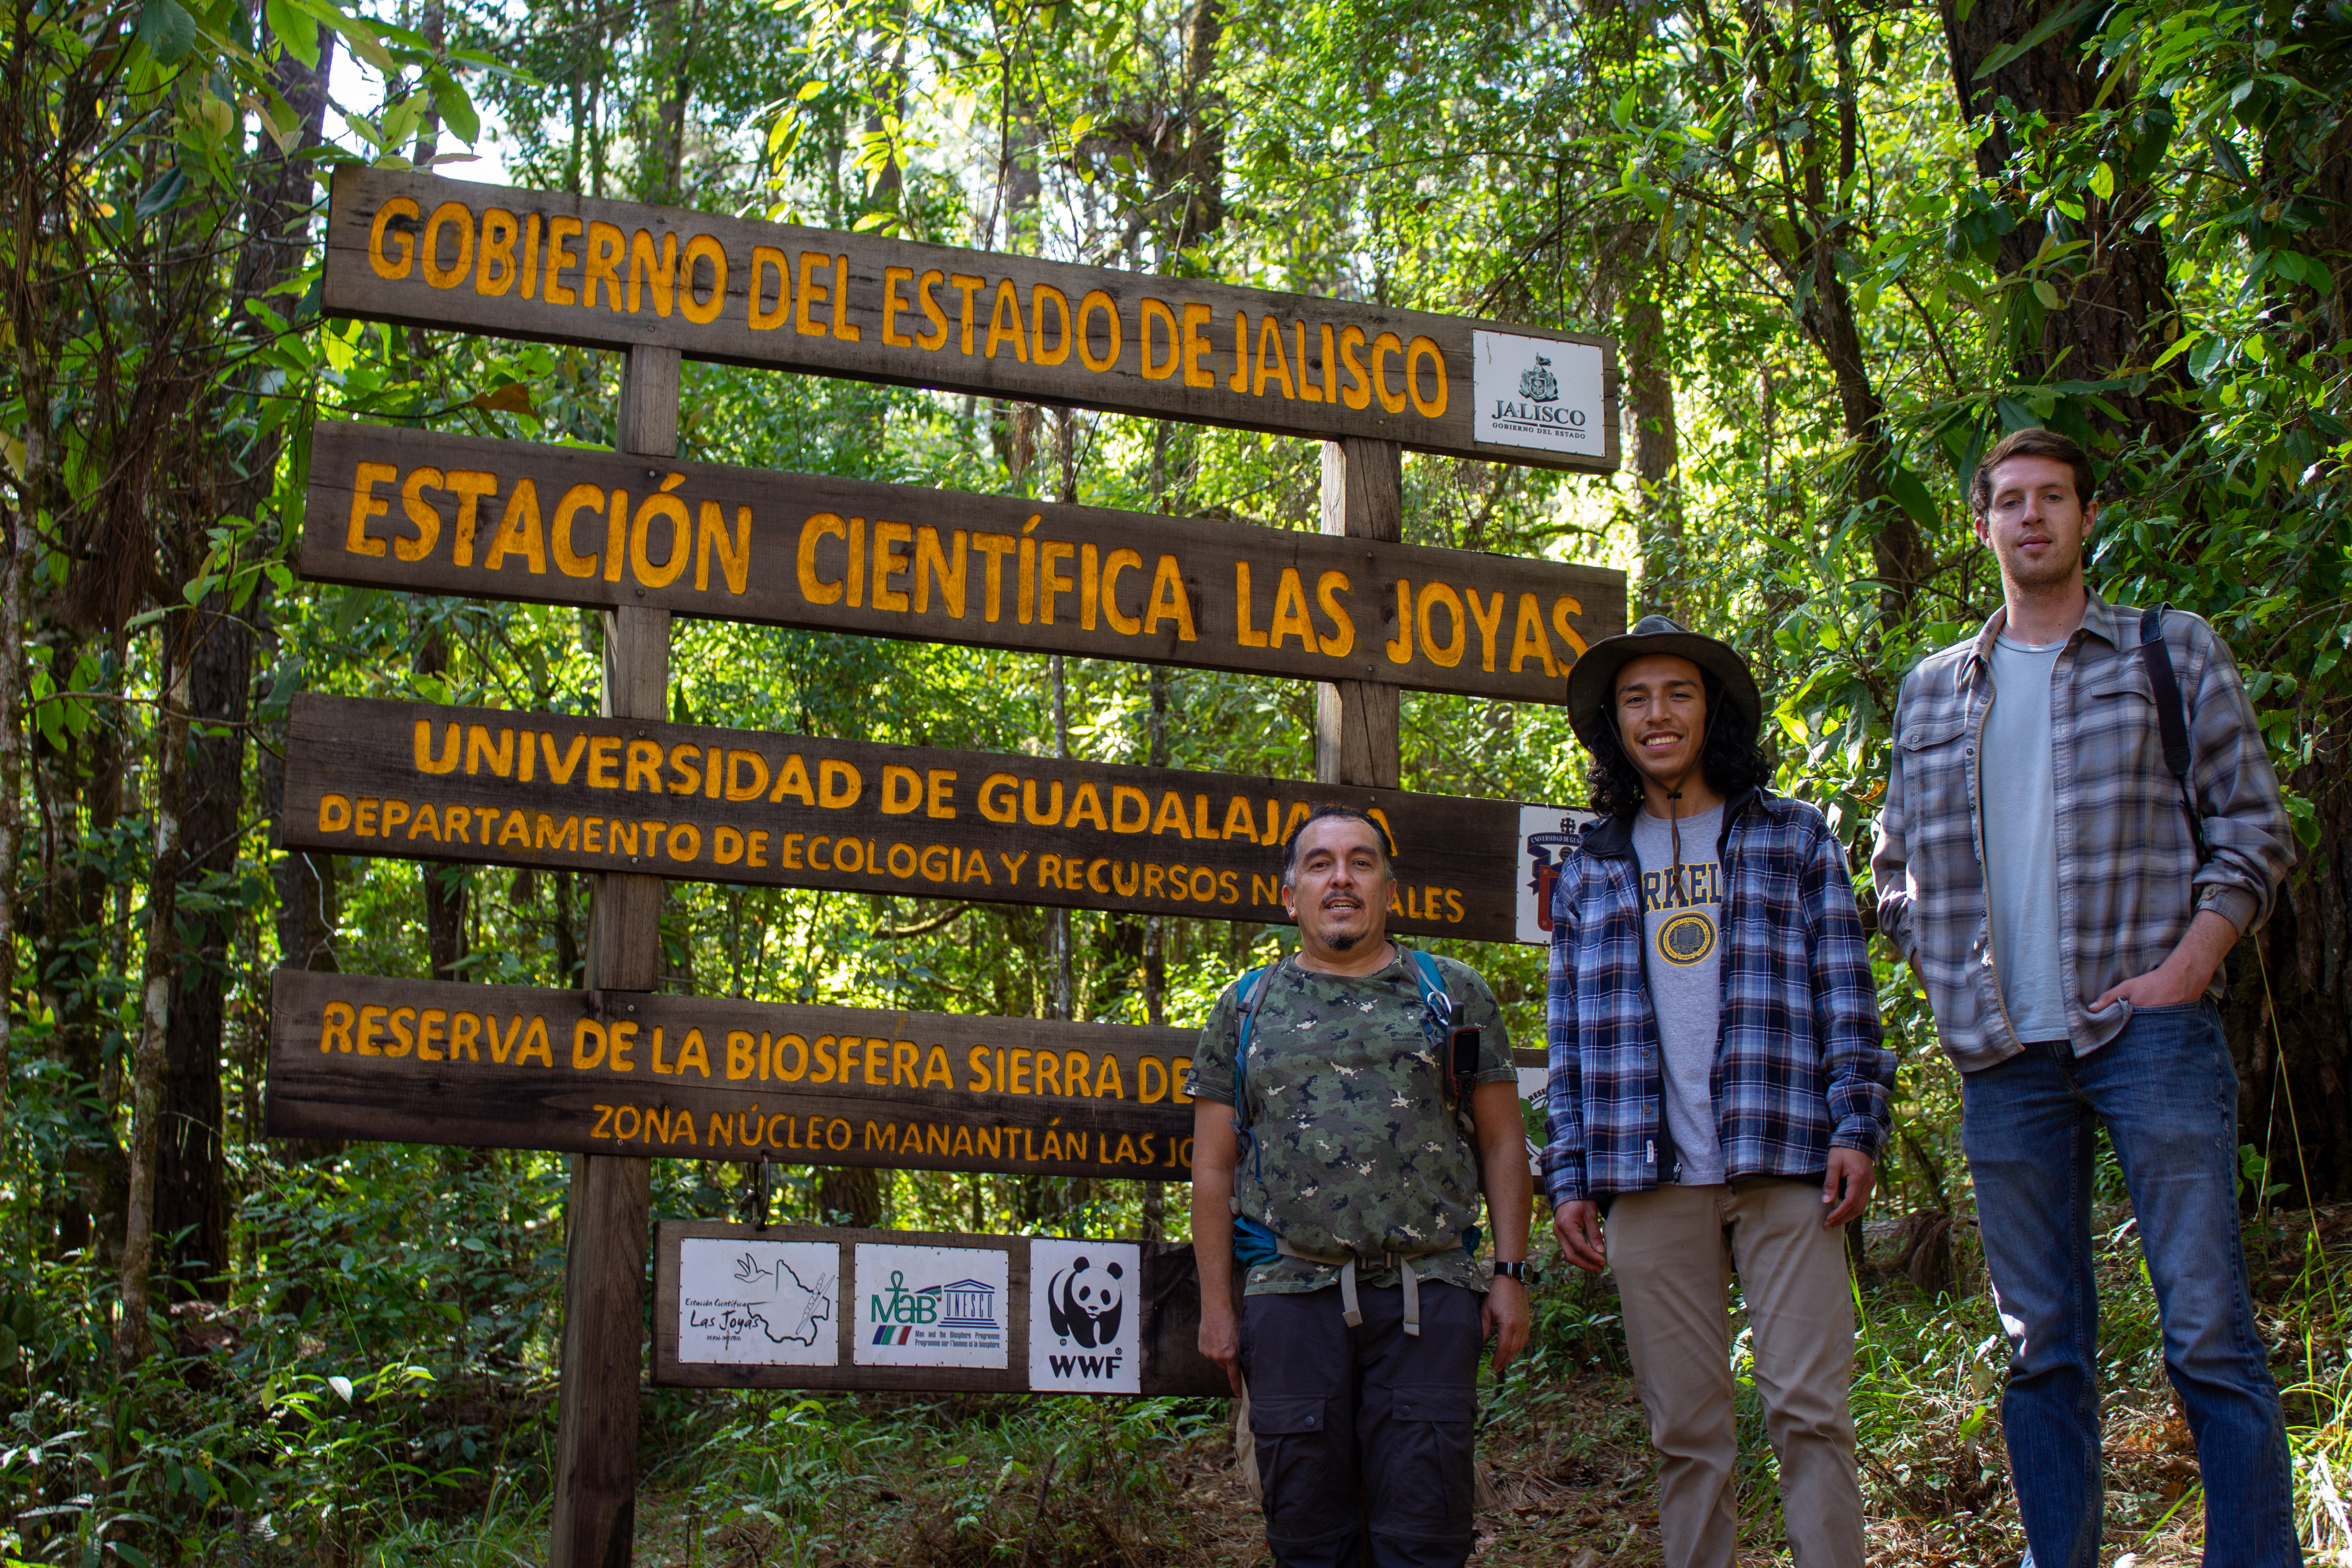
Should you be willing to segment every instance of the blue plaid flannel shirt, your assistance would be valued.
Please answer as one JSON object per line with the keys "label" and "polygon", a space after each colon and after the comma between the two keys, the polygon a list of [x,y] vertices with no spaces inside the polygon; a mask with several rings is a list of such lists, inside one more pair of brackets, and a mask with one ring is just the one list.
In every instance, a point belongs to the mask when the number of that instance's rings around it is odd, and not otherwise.
{"label": "blue plaid flannel shirt", "polygon": [[[1718,857],[1727,868],[1719,1044],[1710,1086],[1727,1177],[1805,1176],[1824,1172],[1831,1146],[1851,1147],[1876,1158],[1890,1132],[1888,1101],[1895,1077],[1895,1054],[1884,1047],[1869,960],[1844,850],[1816,807],[1754,790],[1727,805]],[[1548,1002],[1549,1072],[1544,1180],[1552,1205],[1655,1187],[1661,1117],[1660,1041],[1644,973],[1641,876],[1628,818],[1594,825],[1563,863],[1554,895]]]}

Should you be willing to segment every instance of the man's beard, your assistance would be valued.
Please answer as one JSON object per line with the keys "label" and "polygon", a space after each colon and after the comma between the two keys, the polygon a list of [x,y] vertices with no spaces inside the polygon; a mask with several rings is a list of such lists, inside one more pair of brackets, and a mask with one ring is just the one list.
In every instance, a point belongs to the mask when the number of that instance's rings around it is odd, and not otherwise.
{"label": "man's beard", "polygon": [[2083,562],[2083,552],[2079,547],[2074,554],[2062,559],[2054,555],[2046,559],[2036,567],[2019,558],[2003,563],[2011,579],[2025,588],[2040,588],[2062,585],[2069,581]]}
{"label": "man's beard", "polygon": [[1344,952],[1352,948],[1360,939],[1356,934],[1342,934],[1327,938],[1327,944],[1335,951]]}

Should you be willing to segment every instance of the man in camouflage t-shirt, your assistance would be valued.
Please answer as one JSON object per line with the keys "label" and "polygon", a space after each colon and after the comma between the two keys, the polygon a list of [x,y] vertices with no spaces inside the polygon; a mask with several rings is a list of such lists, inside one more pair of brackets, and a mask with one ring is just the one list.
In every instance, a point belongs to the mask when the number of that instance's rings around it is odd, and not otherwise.
{"label": "man in camouflage t-shirt", "polygon": [[[1466,1107],[1456,1100],[1413,959],[1385,938],[1393,873],[1381,827],[1360,812],[1327,805],[1289,843],[1283,868],[1285,901],[1300,930],[1300,952],[1259,975],[1237,1129],[1234,1055],[1247,1002],[1238,983],[1221,997],[1202,1035],[1186,1088],[1196,1102],[1192,1223],[1202,1289],[1202,1349],[1247,1391],[1270,1547],[1282,1568],[1357,1568],[1367,1535],[1378,1568],[1460,1568],[1472,1544],[1474,1382],[1480,1346],[1493,1335],[1497,1371],[1524,1345],[1528,1325],[1523,1271],[1532,1190],[1509,1045],[1491,991],[1473,970],[1437,959],[1444,991],[1479,1037]],[[1250,1265],[1238,1317],[1231,1295],[1236,1214],[1257,1237],[1278,1237],[1280,1253]],[[1476,1256],[1481,1191],[1496,1231],[1495,1279]]]}

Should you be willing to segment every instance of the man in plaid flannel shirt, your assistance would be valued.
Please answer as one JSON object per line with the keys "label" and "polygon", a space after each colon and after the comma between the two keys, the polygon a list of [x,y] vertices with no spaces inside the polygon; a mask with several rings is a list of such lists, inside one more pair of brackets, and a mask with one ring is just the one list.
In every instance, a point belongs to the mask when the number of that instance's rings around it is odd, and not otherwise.
{"label": "man in plaid flannel shirt", "polygon": [[1814,806],[1769,794],[1757,739],[1761,700],[1748,668],[1730,647],[1652,616],[1579,659],[1568,687],[1570,720],[1592,756],[1591,805],[1604,816],[1563,861],[1555,894],[1549,990],[1549,1141],[1543,1164],[1559,1239],[1570,1262],[1617,1275],[1629,1351],[1658,1457],[1660,1527],[1667,1568],[1729,1568],[1734,1559],[1736,1428],[1727,1290],[1736,1264],[1753,1336],[1755,1374],[1779,1465],[1787,1533],[1800,1568],[1862,1568],[1864,1538],[1848,1390],[1854,1328],[1841,1229],[1864,1210],[1887,1123],[1895,1060],[1883,1047],[1867,952],[1843,848]]}
{"label": "man in plaid flannel shirt", "polygon": [[[2249,1300],[2236,1199],[2237,1075],[2218,1023],[2223,955],[2266,915],[2294,854],[2278,784],[2231,654],[2201,618],[2116,607],[2086,589],[2083,547],[2095,518],[2089,458],[2068,437],[2029,428],[1997,443],[1970,481],[1977,533],[1999,560],[2005,602],[1973,637],[1926,658],[1904,681],[1874,865],[1879,922],[1925,984],[1942,1043],[1962,1076],[1963,1134],[1988,1266],[2011,1352],[2002,1424],[2032,1568],[2092,1568],[2101,1546],[2103,1509],[2092,1223],[2096,1130],[2104,1125],[2127,1187],[2162,1319],[2166,1364],[2197,1444],[2204,1487],[2206,1568],[2270,1568],[2300,1562],[2282,1415]],[[2160,702],[2181,713],[2191,752],[2185,788],[2164,757]],[[2163,682],[2140,644],[2157,630],[2173,679]]]}

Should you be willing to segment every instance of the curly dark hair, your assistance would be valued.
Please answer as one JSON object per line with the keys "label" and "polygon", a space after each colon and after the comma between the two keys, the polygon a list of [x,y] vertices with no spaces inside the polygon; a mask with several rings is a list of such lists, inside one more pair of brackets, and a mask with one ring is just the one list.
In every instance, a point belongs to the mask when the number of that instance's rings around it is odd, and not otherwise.
{"label": "curly dark hair", "polygon": [[[1701,759],[1702,771],[1709,787],[1727,799],[1769,784],[1772,773],[1756,739],[1757,721],[1727,699],[1723,683],[1712,674],[1702,673],[1707,710],[1726,721],[1710,724]],[[1612,703],[1603,713],[1599,745],[1594,747],[1586,782],[1591,808],[1608,817],[1628,816],[1642,806],[1644,796],[1643,777],[1623,748]]]}

